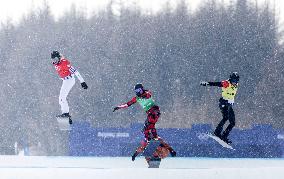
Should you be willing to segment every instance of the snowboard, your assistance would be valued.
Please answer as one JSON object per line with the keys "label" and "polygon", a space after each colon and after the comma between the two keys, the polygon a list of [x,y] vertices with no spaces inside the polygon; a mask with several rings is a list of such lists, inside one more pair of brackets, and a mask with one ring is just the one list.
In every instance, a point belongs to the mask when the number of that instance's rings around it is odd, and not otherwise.
{"label": "snowboard", "polygon": [[56,117],[58,124],[58,126],[61,131],[70,131],[71,129],[71,125],[69,123],[69,117],[57,117],[59,116]]}
{"label": "snowboard", "polygon": [[152,140],[151,140],[145,150],[144,150],[142,155],[146,157],[145,158],[148,164],[148,168],[159,168],[161,162],[161,158],[157,158],[153,157],[153,154],[159,145],[161,144],[160,141]]}
{"label": "snowboard", "polygon": [[207,136],[211,138],[220,144],[222,147],[227,148],[233,150],[235,150],[232,146],[222,140],[218,137],[209,133],[210,134],[206,134],[209,135]]}

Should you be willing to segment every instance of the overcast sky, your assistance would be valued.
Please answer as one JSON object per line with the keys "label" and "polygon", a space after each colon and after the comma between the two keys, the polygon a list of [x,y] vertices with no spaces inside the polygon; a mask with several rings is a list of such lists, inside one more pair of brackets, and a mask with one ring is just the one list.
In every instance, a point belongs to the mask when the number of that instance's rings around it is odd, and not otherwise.
{"label": "overcast sky", "polygon": [[[40,7],[40,6],[44,0],[0,0],[0,21],[5,22],[8,17],[15,23],[25,14],[26,14],[32,9]],[[61,16],[65,10],[68,10],[72,4],[76,4],[76,6],[82,8],[86,9],[88,15],[100,9],[105,7],[109,0],[46,0],[50,6],[52,14],[57,18]],[[145,10],[149,10],[158,11],[167,0],[120,0],[120,1],[124,2],[127,6],[135,1],[137,3]],[[272,3],[275,1],[276,5],[277,12],[284,18],[284,0],[262,0],[258,0],[259,3],[266,1]],[[193,8],[197,6],[199,2],[206,0],[187,0]],[[174,6],[175,2],[178,2],[178,0],[168,0]],[[225,2],[232,1],[236,1],[234,0],[222,0]],[[256,0],[252,0],[250,1],[255,2]]]}

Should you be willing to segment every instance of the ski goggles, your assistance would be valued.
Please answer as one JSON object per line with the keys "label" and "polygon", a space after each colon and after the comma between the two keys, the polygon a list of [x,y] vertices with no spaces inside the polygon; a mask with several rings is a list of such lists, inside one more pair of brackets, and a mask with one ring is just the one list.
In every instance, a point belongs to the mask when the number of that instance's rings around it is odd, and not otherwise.
{"label": "ski goggles", "polygon": [[134,90],[137,95],[140,94],[144,93],[143,92],[143,89],[141,88],[136,89]]}
{"label": "ski goggles", "polygon": [[231,81],[230,79],[231,83],[233,83],[237,84],[239,80],[237,79],[231,79]]}
{"label": "ski goggles", "polygon": [[53,64],[57,64],[61,61],[60,60],[59,58],[51,58]]}

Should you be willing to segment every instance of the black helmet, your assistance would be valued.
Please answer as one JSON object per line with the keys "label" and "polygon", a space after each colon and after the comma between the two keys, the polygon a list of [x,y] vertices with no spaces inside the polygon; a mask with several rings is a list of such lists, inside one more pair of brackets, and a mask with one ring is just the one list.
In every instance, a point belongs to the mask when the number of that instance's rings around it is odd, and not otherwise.
{"label": "black helmet", "polygon": [[142,84],[141,83],[137,83],[139,84],[136,84],[134,89],[137,96],[139,96],[143,94],[144,90],[144,88]]}
{"label": "black helmet", "polygon": [[139,83],[135,85],[135,90],[141,88],[143,89],[144,88],[142,84],[140,83]]}
{"label": "black helmet", "polygon": [[59,52],[57,51],[53,51],[51,54],[51,58],[53,59],[57,57],[59,59],[61,56]]}
{"label": "black helmet", "polygon": [[229,81],[234,83],[238,83],[239,81],[239,76],[237,72],[233,72],[230,76]]}

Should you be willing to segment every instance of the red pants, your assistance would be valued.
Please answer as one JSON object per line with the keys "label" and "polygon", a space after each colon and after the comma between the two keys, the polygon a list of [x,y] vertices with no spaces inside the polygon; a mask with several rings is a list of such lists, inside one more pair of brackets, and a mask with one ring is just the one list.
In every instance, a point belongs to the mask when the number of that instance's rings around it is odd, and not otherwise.
{"label": "red pants", "polygon": [[160,118],[160,110],[158,106],[154,106],[148,110],[147,113],[147,120],[145,122],[143,130],[144,135],[146,140],[151,140],[151,138],[158,138],[157,132],[155,127],[156,121],[157,123],[159,116]]}

